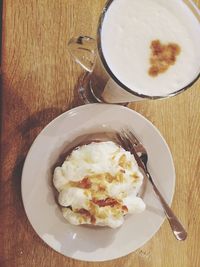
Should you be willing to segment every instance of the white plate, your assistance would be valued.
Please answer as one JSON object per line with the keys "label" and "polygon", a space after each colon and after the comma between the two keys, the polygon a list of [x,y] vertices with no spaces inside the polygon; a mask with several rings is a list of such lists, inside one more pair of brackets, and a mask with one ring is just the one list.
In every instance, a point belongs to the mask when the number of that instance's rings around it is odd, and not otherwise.
{"label": "white plate", "polygon": [[90,104],[75,108],[65,113],[58,117],[45,127],[35,140],[28,154],[24,165],[22,177],[22,197],[26,213],[30,222],[37,233],[50,247],[66,256],[76,259],[91,261],[102,261],[114,259],[125,255],[134,251],[146,243],[157,232],[164,220],[164,214],[160,204],[153,191],[149,183],[144,196],[144,200],[147,205],[146,209],[143,213],[129,216],[125,219],[125,223],[119,228],[114,230],[106,227],[99,227],[75,226],[71,225],[63,218],[60,210],[55,201],[52,186],[52,168],[62,152],[65,146],[78,136],[87,133],[103,131],[111,128],[116,129],[120,129],[125,126],[130,126],[141,140],[147,149],[149,156],[149,169],[153,176],[158,187],[169,204],[171,203],[174,191],[175,183],[175,172],[172,157],[167,144],[157,129],[146,118],[134,111],[122,106],[101,104]]}

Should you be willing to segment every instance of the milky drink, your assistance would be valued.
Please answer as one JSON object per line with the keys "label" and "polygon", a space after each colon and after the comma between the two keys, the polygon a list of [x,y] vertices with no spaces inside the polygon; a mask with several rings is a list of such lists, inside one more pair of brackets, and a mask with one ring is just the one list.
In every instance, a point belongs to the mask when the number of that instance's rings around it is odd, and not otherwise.
{"label": "milky drink", "polygon": [[101,33],[101,41],[102,53],[107,66],[110,71],[122,85],[137,93],[150,96],[165,96],[183,88],[190,84],[198,75],[200,71],[200,23],[188,6],[183,1],[179,0],[114,0],[110,5],[107,10],[103,21]]}

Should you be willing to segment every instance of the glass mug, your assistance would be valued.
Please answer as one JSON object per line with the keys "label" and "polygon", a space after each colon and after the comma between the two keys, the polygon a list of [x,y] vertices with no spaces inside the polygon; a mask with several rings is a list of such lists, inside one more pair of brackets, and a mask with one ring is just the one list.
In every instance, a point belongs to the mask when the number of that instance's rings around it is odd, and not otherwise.
{"label": "glass mug", "polygon": [[[99,19],[97,34],[97,40],[94,39],[88,36],[81,36],[72,38],[68,43],[68,47],[71,54],[77,63],[81,65],[86,72],[80,80],[78,87],[78,92],[81,99],[86,103],[100,102],[121,104],[130,102],[143,100],[148,99],[161,99],[170,97],[179,94],[187,89],[199,78],[200,74],[194,79],[186,86],[178,90],[167,95],[152,96],[140,94],[129,88],[122,83],[112,72],[112,71],[107,64],[102,51],[101,42],[101,38],[102,26],[107,10],[114,0],[109,0],[105,5]],[[200,23],[200,13],[198,9],[192,1],[193,0],[182,0],[190,9],[194,15]]]}

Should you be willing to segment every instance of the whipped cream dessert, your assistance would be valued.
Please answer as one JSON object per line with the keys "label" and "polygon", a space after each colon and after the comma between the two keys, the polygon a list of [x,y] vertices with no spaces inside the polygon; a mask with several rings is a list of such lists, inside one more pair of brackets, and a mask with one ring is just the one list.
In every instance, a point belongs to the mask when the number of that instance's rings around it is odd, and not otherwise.
{"label": "whipped cream dessert", "polygon": [[[111,71],[118,80],[127,87],[137,93],[152,96],[165,96],[183,88],[191,83],[197,77],[200,72],[200,25],[199,21],[188,6],[182,0],[114,0],[110,5],[106,11],[102,26],[101,35],[101,45],[104,58]],[[152,59],[152,45],[156,42],[160,44],[160,48]]]}
{"label": "whipped cream dessert", "polygon": [[89,224],[116,228],[122,225],[124,221],[124,215],[134,213],[142,212],[145,208],[145,204],[141,198],[137,196],[143,181],[143,176],[139,169],[134,157],[130,152],[126,151],[121,147],[111,141],[104,142],[95,142],[81,146],[74,150],[65,160],[61,167],[55,167],[53,178],[53,183],[59,194],[58,201],[62,209],[63,215],[69,223],[76,225],[85,224]]}

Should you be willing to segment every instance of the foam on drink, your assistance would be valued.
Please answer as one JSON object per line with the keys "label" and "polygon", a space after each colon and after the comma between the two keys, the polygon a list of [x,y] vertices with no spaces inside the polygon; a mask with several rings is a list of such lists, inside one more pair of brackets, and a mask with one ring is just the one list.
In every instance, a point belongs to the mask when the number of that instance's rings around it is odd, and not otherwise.
{"label": "foam on drink", "polygon": [[[108,66],[120,82],[137,93],[152,96],[164,96],[183,88],[192,82],[198,75],[200,71],[200,23],[189,8],[183,1],[177,0],[114,0],[107,10],[102,26],[101,39],[102,51]],[[180,48],[180,53],[176,54],[175,62],[158,75],[153,76],[149,75],[151,51],[151,45],[154,40],[159,40],[162,45],[175,44]]]}

